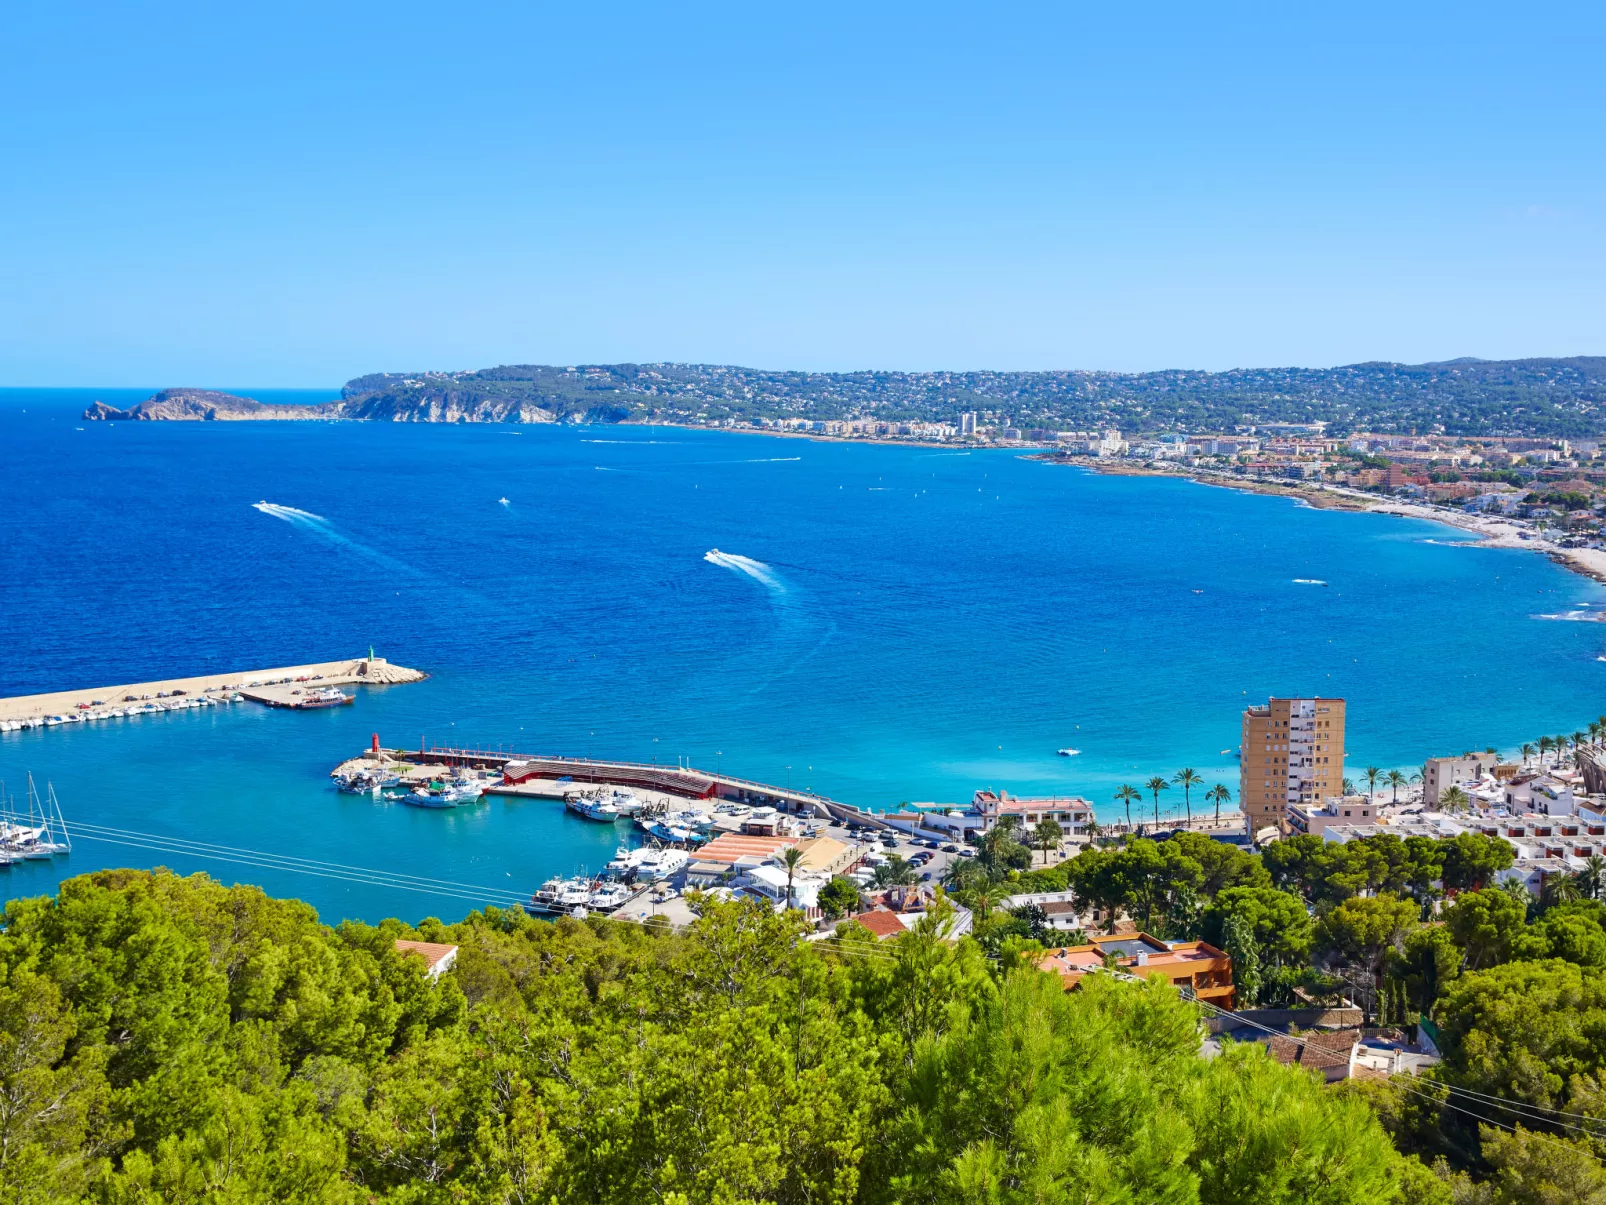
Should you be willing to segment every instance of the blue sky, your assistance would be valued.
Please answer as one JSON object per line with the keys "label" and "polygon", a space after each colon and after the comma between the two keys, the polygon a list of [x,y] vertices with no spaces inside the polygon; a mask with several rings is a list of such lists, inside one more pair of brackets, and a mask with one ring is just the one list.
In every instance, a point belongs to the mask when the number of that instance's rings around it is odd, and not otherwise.
{"label": "blue sky", "polygon": [[1599,5],[1055,5],[836,4],[102,5],[65,2],[0,11],[0,384],[328,386],[366,371],[666,359],[809,368],[1160,368],[1606,353],[1606,9]]}

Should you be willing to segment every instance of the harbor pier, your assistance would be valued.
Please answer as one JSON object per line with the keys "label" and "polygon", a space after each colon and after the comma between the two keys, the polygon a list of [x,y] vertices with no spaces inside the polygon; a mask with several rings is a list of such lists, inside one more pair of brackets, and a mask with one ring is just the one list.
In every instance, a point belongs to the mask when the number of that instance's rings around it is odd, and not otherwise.
{"label": "harbor pier", "polygon": [[384,685],[417,682],[429,676],[421,671],[396,665],[371,654],[357,659],[251,671],[239,671],[174,679],[0,698],[0,731],[47,726],[166,711],[232,701],[235,695],[278,706],[291,706],[307,690],[358,684]]}
{"label": "harbor pier", "polygon": [[777,808],[784,811],[831,820],[852,821],[876,828],[888,828],[884,821],[853,806],[817,794],[685,766],[554,756],[543,756],[464,748],[422,746],[416,750],[370,750],[364,758],[458,769],[494,770],[502,774],[502,783],[486,788],[485,794],[561,800],[578,785],[609,785],[661,793],[691,800],[723,800]]}

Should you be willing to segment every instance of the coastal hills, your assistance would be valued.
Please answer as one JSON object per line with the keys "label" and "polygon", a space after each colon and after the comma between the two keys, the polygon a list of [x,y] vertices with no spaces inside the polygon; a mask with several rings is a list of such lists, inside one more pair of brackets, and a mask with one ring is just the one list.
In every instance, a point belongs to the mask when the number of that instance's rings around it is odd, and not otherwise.
{"label": "coastal hills", "polygon": [[85,419],[185,420],[304,419],[423,422],[650,422],[718,425],[785,418],[831,420],[870,416],[887,421],[951,421],[957,412],[975,410],[1013,427],[1073,430],[1112,427],[1135,431],[1229,430],[1241,424],[1326,422],[1334,435],[1354,430],[1493,436],[1579,437],[1606,434],[1606,356],[1494,361],[1467,359],[1416,365],[1375,362],[1331,368],[1277,368],[1129,373],[1074,371],[879,372],[823,373],[675,363],[557,366],[511,365],[470,372],[376,373],[347,382],[339,401],[317,406],[269,406],[248,398],[202,390],[169,388],[125,411],[96,402]]}

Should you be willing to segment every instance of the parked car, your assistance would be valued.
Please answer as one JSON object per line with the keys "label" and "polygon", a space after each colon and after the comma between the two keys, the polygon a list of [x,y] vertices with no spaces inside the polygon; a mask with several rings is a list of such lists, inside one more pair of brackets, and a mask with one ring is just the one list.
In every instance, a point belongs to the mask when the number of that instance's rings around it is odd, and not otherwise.
{"label": "parked car", "polygon": [[954,854],[960,852],[958,846],[951,844],[942,846],[942,851],[947,853]]}

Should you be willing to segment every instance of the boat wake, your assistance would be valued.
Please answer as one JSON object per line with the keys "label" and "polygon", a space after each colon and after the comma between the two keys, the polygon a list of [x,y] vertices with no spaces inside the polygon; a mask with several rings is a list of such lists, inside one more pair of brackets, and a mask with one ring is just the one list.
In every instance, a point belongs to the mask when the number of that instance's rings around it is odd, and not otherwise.
{"label": "boat wake", "polygon": [[268,502],[264,500],[251,505],[256,509],[265,514],[291,522],[302,520],[312,521],[320,523],[327,522],[322,516],[297,508]]}
{"label": "boat wake", "polygon": [[1534,614],[1531,618],[1543,620],[1579,622],[1606,622],[1606,615],[1597,611],[1579,610],[1570,610],[1558,613]]}
{"label": "boat wake", "polygon": [[787,586],[768,564],[741,555],[722,552],[716,548],[705,553],[704,560],[712,564],[717,565],[747,576],[759,582],[772,591],[778,593],[785,593]]}
{"label": "boat wake", "polygon": [[786,457],[754,458],[740,462],[743,463],[772,463],[793,462],[802,461],[800,456]]}
{"label": "boat wake", "polygon": [[298,508],[262,501],[251,506],[263,513],[282,520],[335,546],[367,559],[394,573],[421,579],[434,580],[427,574],[406,563],[351,538],[341,532],[325,517]]}

